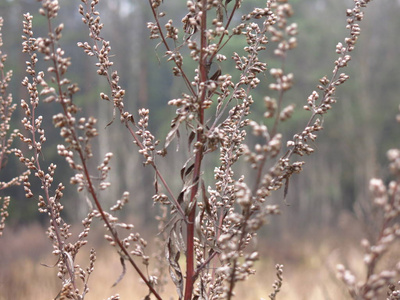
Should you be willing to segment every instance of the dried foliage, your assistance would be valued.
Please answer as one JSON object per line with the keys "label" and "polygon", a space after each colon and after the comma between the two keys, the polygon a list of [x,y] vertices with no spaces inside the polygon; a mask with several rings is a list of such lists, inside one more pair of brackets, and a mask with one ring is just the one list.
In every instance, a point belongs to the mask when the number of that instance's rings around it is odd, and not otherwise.
{"label": "dried foliage", "polygon": [[277,272],[276,274],[278,279],[274,281],[276,282],[273,284],[274,292],[269,295],[269,297],[271,300],[275,300],[278,294],[279,293],[283,283],[283,265],[276,264],[278,265],[275,266]]}
{"label": "dried foliage", "polygon": [[[399,299],[399,293],[393,284],[397,281],[400,271],[400,261],[389,269],[377,271],[377,264],[384,256],[400,237],[400,221],[399,223],[400,207],[400,149],[390,149],[387,153],[387,157],[389,161],[389,169],[394,178],[386,185],[382,179],[374,178],[370,180],[369,186],[373,199],[374,206],[379,209],[380,218],[376,217],[376,219],[381,219],[379,230],[373,240],[363,239],[361,243],[365,251],[364,259],[364,263],[366,267],[366,278],[362,280],[356,278],[356,276],[342,265],[337,265],[338,273],[338,278],[342,280],[347,285],[350,295],[355,299],[376,299],[381,291],[389,288],[388,299]],[[400,119],[398,114],[397,118],[400,124]]]}
{"label": "dried foliage", "polygon": [[[27,57],[26,76],[21,84],[28,90],[29,100],[20,100],[23,114],[21,130],[10,133],[9,120],[16,107],[6,89],[11,78],[11,72],[4,74],[3,67],[6,56],[2,55],[0,68],[2,72],[0,110],[2,123],[0,127],[1,167],[10,153],[14,153],[26,169],[23,175],[1,185],[1,189],[22,182],[27,198],[37,198],[40,212],[47,215],[50,223],[47,234],[53,245],[53,253],[57,259],[58,276],[63,284],[57,299],[83,299],[89,291],[89,278],[95,268],[96,252],[90,249],[88,267],[80,267],[75,259],[85,245],[94,219],[100,219],[106,227],[105,238],[119,255],[123,271],[116,284],[122,279],[128,266],[132,266],[149,290],[143,299],[161,298],[167,271],[176,287],[177,299],[232,299],[237,284],[255,273],[254,264],[259,258],[255,243],[257,233],[270,216],[280,214],[279,206],[268,201],[271,193],[282,188],[286,197],[291,176],[302,171],[304,163],[299,157],[313,153],[317,133],[323,129],[324,116],[336,101],[334,96],[337,88],[350,77],[342,72],[349,62],[360,32],[359,22],[363,19],[363,8],[371,1],[355,0],[353,8],[346,11],[348,36],[336,46],[337,59],[334,63],[332,75],[321,78],[316,90],[308,97],[304,109],[310,112],[309,121],[290,140],[284,141],[279,125],[292,117],[295,105],[284,103],[285,94],[293,87],[294,75],[284,67],[286,58],[297,45],[297,24],[290,21],[294,13],[287,0],[268,0],[264,8],[256,8],[240,16],[242,1],[200,0],[187,2],[187,11],[180,26],[167,17],[162,0],[148,0],[154,20],[147,23],[151,39],[158,40],[157,51],[164,51],[165,60],[171,65],[171,73],[185,82],[186,90],[167,103],[177,111],[168,133],[162,142],[149,130],[150,110],[142,107],[137,114],[127,111],[124,103],[125,91],[121,85],[118,71],[113,69],[111,42],[103,38],[101,14],[97,7],[99,0],[81,0],[79,12],[88,31],[88,40],[77,44],[94,62],[98,74],[108,82],[109,90],[100,92],[99,98],[112,104],[114,118],[108,125],[118,120],[125,126],[143,160],[143,164],[153,169],[155,176],[155,191],[151,197],[162,213],[154,218],[159,222],[158,248],[156,269],[150,268],[150,256],[146,251],[147,241],[129,224],[120,221],[118,213],[130,199],[128,191],[107,210],[100,198],[112,183],[108,181],[112,154],[107,152],[101,162],[94,168],[93,140],[99,135],[96,118],[83,116],[73,98],[79,91],[78,85],[70,81],[67,76],[71,62],[61,47],[64,24],[57,24],[57,15],[60,8],[57,0],[41,0],[40,13],[48,22],[48,34],[44,37],[35,37],[32,24],[32,14],[24,14],[23,51]],[[400,212],[398,180],[385,185],[382,180],[373,179],[370,184],[375,203],[384,211],[383,225],[376,243],[362,241],[366,249],[367,281],[360,283],[341,265],[338,272],[355,299],[373,299],[378,291],[394,281],[400,268],[375,274],[375,266],[379,259],[398,236],[400,231],[396,218]],[[58,166],[41,158],[46,142],[46,133],[42,126],[45,116],[38,115],[38,106],[56,105],[59,112],[51,120],[64,141],[57,146],[57,151],[74,173],[68,184],[53,182]],[[90,211],[84,219],[82,232],[74,237],[70,226],[63,217],[63,189],[73,184],[89,203]],[[157,161],[164,159],[183,131],[187,137],[186,161],[180,168],[181,187],[178,191],[171,187],[168,174],[162,174]],[[265,105],[264,120],[251,119],[250,114],[254,109],[253,93],[268,71],[272,81],[269,85],[271,93],[263,99]],[[275,300],[283,284],[283,265],[276,265],[277,279],[268,298]],[[388,154],[394,176],[400,175],[400,150],[390,150]],[[269,69],[261,57],[266,50],[273,54],[282,66]],[[3,229],[10,199],[4,197],[1,211],[0,234]],[[235,40],[244,43],[245,47],[227,55],[226,45]],[[204,167],[204,160],[213,154],[220,158],[211,171]],[[234,65],[237,73],[230,75],[223,67],[228,63]],[[236,166],[240,163],[248,165],[249,172],[243,174]],[[46,71],[38,71],[38,60],[48,63]],[[398,292],[391,285],[389,298],[396,299]],[[10,150],[14,137],[18,137],[22,143]],[[34,192],[32,186],[41,186],[41,192]],[[189,66],[197,65],[193,75]],[[120,299],[117,294],[107,299]]]}
{"label": "dried foliage", "polygon": [[[3,45],[2,33],[1,32],[3,25],[3,18],[0,16],[0,91],[0,170],[6,166],[8,159],[8,155],[11,154],[11,146],[18,133],[18,129],[10,132],[10,122],[13,113],[17,107],[17,105],[12,103],[13,99],[12,95],[7,89],[12,77],[12,70],[6,71],[4,64],[7,59],[7,55],[2,52],[1,48]],[[5,225],[5,221],[8,216],[8,209],[11,200],[10,196],[0,197],[1,208],[0,211],[0,236],[2,235]],[[25,173],[20,176],[14,178],[6,182],[0,181],[0,191],[14,185],[20,185],[24,177],[28,173]]]}
{"label": "dried foliage", "polygon": [[394,284],[390,284],[389,286],[389,290],[387,294],[388,297],[387,300],[396,300],[400,299],[400,290],[396,290],[396,286]]}

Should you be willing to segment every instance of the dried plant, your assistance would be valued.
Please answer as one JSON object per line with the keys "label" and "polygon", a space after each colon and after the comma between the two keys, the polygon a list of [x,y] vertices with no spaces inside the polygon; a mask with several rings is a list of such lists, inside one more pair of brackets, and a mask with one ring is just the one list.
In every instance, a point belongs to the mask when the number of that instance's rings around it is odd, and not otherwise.
{"label": "dried plant", "polygon": [[388,297],[387,300],[396,300],[400,299],[400,290],[396,290],[396,286],[394,284],[390,284],[389,286],[389,290],[387,294]]}
{"label": "dried plant", "polygon": [[[7,58],[7,54],[4,54],[1,49],[3,45],[2,35],[1,31],[3,26],[3,18],[0,17],[0,80],[0,128],[0,170],[6,166],[9,154],[11,154],[11,145],[14,139],[16,138],[18,130],[15,130],[10,133],[10,122],[13,113],[17,107],[17,105],[12,103],[13,99],[12,95],[7,89],[11,80],[13,72],[10,70],[6,72],[4,68],[4,64]],[[11,199],[9,195],[4,197],[0,197],[0,203],[2,203],[0,211],[0,236],[2,235],[5,225],[5,221],[8,216],[8,209]],[[14,185],[20,185],[26,173],[4,182],[0,180],[0,191]]]}
{"label": "dried plant", "polygon": [[[393,245],[400,238],[400,223],[398,217],[400,214],[400,149],[390,149],[387,153],[387,157],[389,161],[389,170],[395,178],[386,185],[382,179],[374,178],[370,180],[369,188],[373,198],[373,203],[379,210],[380,214],[374,218],[381,222],[375,240],[362,239],[361,243],[365,251],[364,262],[367,270],[365,279],[357,279],[353,273],[342,265],[338,265],[338,277],[346,284],[350,294],[353,299],[377,299],[380,292],[389,286],[388,299],[399,299],[399,291],[395,290],[394,284],[398,278],[400,271],[400,261],[390,268],[379,271],[376,269],[378,264]],[[400,124],[400,114],[397,118]]]}
{"label": "dried plant", "polygon": [[278,265],[275,266],[277,272],[276,273],[278,279],[274,281],[276,282],[273,284],[274,292],[269,295],[269,297],[271,300],[275,300],[277,296],[281,289],[283,282],[283,265],[276,264]]}
{"label": "dried plant", "polygon": [[[268,0],[264,8],[256,8],[240,17],[242,1],[199,0],[187,2],[187,12],[180,27],[166,17],[165,3],[158,0],[148,0],[154,20],[147,24],[151,39],[158,40],[157,51],[164,48],[166,61],[172,65],[172,75],[182,79],[187,89],[167,103],[177,111],[171,122],[171,129],[161,143],[149,129],[150,110],[141,107],[136,115],[126,109],[124,98],[126,93],[121,85],[118,71],[113,69],[111,45],[101,34],[104,25],[97,7],[99,0],[82,0],[78,10],[88,30],[89,40],[77,43],[87,55],[94,58],[98,74],[108,82],[109,90],[100,93],[99,98],[112,103],[114,116],[108,127],[117,119],[126,127],[143,159],[143,164],[152,168],[155,175],[155,190],[151,200],[160,207],[158,244],[163,253],[159,253],[156,270],[150,269],[150,256],[146,251],[147,241],[129,224],[122,222],[116,213],[129,201],[129,193],[125,191],[110,209],[106,209],[100,198],[111,183],[108,178],[113,153],[107,153],[97,168],[93,169],[93,141],[98,135],[96,118],[83,116],[73,99],[80,89],[66,77],[71,63],[61,46],[64,24],[56,24],[59,5],[57,0],[41,0],[40,14],[48,21],[47,37],[34,37],[31,13],[24,14],[23,52],[30,58],[26,63],[27,76],[21,84],[27,89],[30,100],[20,100],[24,116],[21,121],[24,129],[7,136],[9,119],[14,108],[4,93],[10,75],[3,76],[1,102],[3,106],[5,125],[1,127],[2,155],[13,152],[26,167],[26,172],[11,183],[23,182],[26,197],[38,199],[39,211],[48,215],[50,223],[47,234],[53,245],[53,253],[57,258],[58,276],[62,283],[58,299],[83,299],[89,291],[89,278],[94,269],[96,254],[95,249],[90,250],[88,267],[84,268],[76,264],[76,258],[85,244],[94,218],[101,219],[106,229],[105,239],[118,251],[123,268],[122,279],[128,262],[150,291],[143,299],[160,299],[167,269],[176,288],[179,299],[232,299],[236,285],[255,273],[254,264],[259,257],[254,240],[267,218],[280,213],[279,206],[269,200],[271,193],[283,187],[286,198],[291,176],[302,171],[304,163],[297,157],[314,153],[312,144],[323,127],[324,116],[336,101],[334,97],[337,88],[350,77],[341,71],[349,62],[360,32],[359,22],[363,19],[363,8],[371,1],[355,0],[354,8],[346,10],[349,36],[336,46],[337,57],[331,78],[324,76],[303,107],[312,114],[304,127],[288,141],[284,142],[279,124],[291,118],[295,105],[284,103],[285,94],[293,87],[294,76],[285,67],[286,58],[297,45],[297,24],[289,22],[294,12],[287,0]],[[397,275],[397,270],[373,277],[376,262],[379,256],[393,240],[398,228],[391,227],[397,203],[397,183],[390,184],[387,192],[382,182],[376,179],[371,185],[381,207],[389,207],[388,215],[376,247],[368,247],[368,283],[359,288],[344,268],[340,270],[353,295],[371,295]],[[40,156],[46,144],[46,134],[42,126],[45,116],[38,115],[38,106],[55,105],[60,112],[51,117],[63,140],[57,147],[58,156],[63,157],[74,173],[68,184],[53,183],[58,166],[50,162],[46,167]],[[63,189],[73,184],[89,203],[90,211],[83,221],[83,231],[75,238],[63,216]],[[158,167],[158,162],[168,155],[172,144],[179,139],[182,131],[187,133],[186,161],[180,169],[181,185],[177,191]],[[254,92],[267,70],[267,64],[261,56],[269,50],[280,62],[280,67],[269,69],[271,94],[263,99],[265,105],[264,120],[251,119],[250,114],[254,109]],[[276,265],[277,279],[269,298],[276,299],[283,283],[283,265]],[[245,44],[244,48],[225,55],[234,39]],[[216,154],[219,159],[212,171],[206,167],[205,159]],[[2,231],[9,200],[4,200],[0,227]],[[8,151],[15,136],[25,144]],[[397,172],[398,152],[391,151],[390,156]],[[44,72],[37,69],[39,59],[49,64]],[[229,63],[235,66],[235,74],[229,74],[225,68]],[[241,173],[238,166],[249,165],[249,173]],[[34,192],[32,186],[41,186],[42,192]],[[117,294],[107,299],[120,299]],[[183,254],[185,267],[181,266]]]}

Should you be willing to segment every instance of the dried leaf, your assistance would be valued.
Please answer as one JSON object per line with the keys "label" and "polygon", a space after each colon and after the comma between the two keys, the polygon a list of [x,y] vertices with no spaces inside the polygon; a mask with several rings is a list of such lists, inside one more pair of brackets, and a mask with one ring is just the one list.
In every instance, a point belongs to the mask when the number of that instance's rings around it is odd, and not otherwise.
{"label": "dried leaf", "polygon": [[180,173],[182,181],[184,180],[185,166],[185,164],[180,171]]}
{"label": "dried leaf", "polygon": [[206,194],[205,183],[204,185],[204,180],[201,180],[201,185],[203,200],[205,207],[206,212],[211,216],[212,215],[211,213],[211,209],[210,204],[208,200],[208,198]]}
{"label": "dried leaf", "polygon": [[177,135],[179,139],[179,131],[178,133],[179,126],[181,122],[180,120],[180,116],[179,115],[173,119],[171,123],[171,129],[168,133],[166,137],[165,142],[164,148],[167,148],[171,142]]}
{"label": "dried leaf", "polygon": [[176,132],[176,136],[178,140],[177,143],[176,148],[176,152],[180,151],[179,150],[180,140],[180,133],[178,129]]}
{"label": "dried leaf", "polygon": [[219,77],[221,74],[221,69],[219,65],[218,68],[216,72],[212,75],[210,79],[214,81],[217,81]]}
{"label": "dried leaf", "polygon": [[122,280],[126,273],[126,267],[124,258],[121,256],[120,258],[120,262],[122,266],[122,272],[119,277],[116,281],[112,286],[113,287],[114,287]]}
{"label": "dried leaf", "polygon": [[185,211],[188,212],[189,206],[189,205],[193,204],[188,202],[190,202],[190,191],[192,187],[196,185],[198,181],[197,180],[193,182],[193,175],[194,165],[192,165],[186,170],[181,170],[181,172],[185,171],[184,173],[184,177],[182,177],[183,182],[184,181],[182,189],[177,199],[178,203],[182,206],[181,203],[186,203],[185,207]]}
{"label": "dried leaf", "polygon": [[197,134],[193,131],[191,131],[188,138],[188,147],[189,151],[191,149],[191,145],[196,135]]}
{"label": "dried leaf", "polygon": [[191,158],[189,158],[185,163],[180,171],[182,181],[184,181],[185,173],[187,165],[191,160]]}
{"label": "dried leaf", "polygon": [[223,22],[223,12],[222,5],[218,5],[217,8],[217,19],[219,22]]}
{"label": "dried leaf", "polygon": [[180,206],[182,204],[184,200],[184,192],[186,191],[182,190],[178,196],[177,201]]}
{"label": "dried leaf", "polygon": [[104,127],[106,128],[111,125],[114,121],[116,117],[116,107],[114,107],[113,112],[113,116],[112,120]]}
{"label": "dried leaf", "polygon": [[[181,269],[179,264],[180,252],[176,247],[175,241],[173,239],[174,234],[170,234],[167,241],[166,253],[166,257],[169,264],[169,269],[171,278],[176,287],[178,293],[179,299],[182,299],[183,295],[183,277]],[[173,229],[171,233],[174,231]]]}
{"label": "dried leaf", "polygon": [[180,222],[176,222],[174,227],[176,228],[177,224],[179,224],[179,228],[175,229],[174,232],[174,237],[179,250],[182,252],[185,252],[186,250],[186,246],[185,241],[183,237],[182,230],[182,226],[181,228]]}
{"label": "dried leaf", "polygon": [[165,143],[164,148],[167,148],[176,135],[176,134],[178,130],[178,126],[174,126],[176,127],[173,127],[167,135]]}
{"label": "dried leaf", "polygon": [[191,174],[194,168],[194,164],[193,164],[187,168],[184,175],[185,175],[186,178],[189,174]]}
{"label": "dried leaf", "polygon": [[48,268],[52,268],[56,267],[58,263],[60,260],[60,258],[59,258],[54,265],[50,266],[52,265],[43,264],[45,263],[40,263],[40,265]]}
{"label": "dried leaf", "polygon": [[93,211],[94,207],[93,209],[93,204],[89,198],[90,197],[85,196],[87,197],[85,199],[89,208],[89,211]]}
{"label": "dried leaf", "polygon": [[158,183],[158,179],[157,174],[155,171],[154,182],[155,194],[158,194],[159,190]]}
{"label": "dried leaf", "polygon": [[189,162],[191,162],[195,155],[192,155],[185,163],[182,168],[180,172],[182,181],[184,181],[185,170]]}
{"label": "dried leaf", "polygon": [[290,176],[286,177],[284,189],[284,203],[289,206],[291,205],[286,201],[286,199],[287,195],[289,186],[289,177]]}

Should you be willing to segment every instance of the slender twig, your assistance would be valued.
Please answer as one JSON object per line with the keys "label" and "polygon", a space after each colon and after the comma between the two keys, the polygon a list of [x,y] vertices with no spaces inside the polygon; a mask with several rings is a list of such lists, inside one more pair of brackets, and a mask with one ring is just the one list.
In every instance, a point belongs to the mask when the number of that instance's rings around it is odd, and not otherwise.
{"label": "slender twig", "polygon": [[[169,46],[167,42],[161,26],[160,24],[158,15],[156,10],[153,6],[151,2],[151,0],[147,0],[149,1],[149,5],[151,8],[153,15],[154,19],[155,19],[162,42],[167,50],[167,51],[171,51]],[[185,83],[187,87],[190,91],[192,95],[196,95],[195,91],[192,86],[186,74],[183,69],[181,64],[176,64],[177,68],[179,69],[180,73],[184,79]]]}

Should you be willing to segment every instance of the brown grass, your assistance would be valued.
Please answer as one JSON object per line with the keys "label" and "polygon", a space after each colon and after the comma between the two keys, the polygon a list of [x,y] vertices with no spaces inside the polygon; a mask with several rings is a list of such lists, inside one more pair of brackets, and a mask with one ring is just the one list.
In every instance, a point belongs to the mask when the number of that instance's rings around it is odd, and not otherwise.
{"label": "brown grass", "polygon": [[[347,218],[336,228],[323,228],[301,235],[286,233],[283,239],[268,243],[266,238],[259,238],[259,247],[263,253],[262,258],[256,265],[257,276],[250,276],[247,281],[238,284],[236,291],[236,299],[267,299],[272,290],[271,286],[275,279],[274,268],[276,263],[284,263],[284,279],[283,286],[279,299],[292,300],[350,299],[342,283],[336,279],[335,270],[336,264],[340,262],[348,264],[356,273],[363,271],[361,247],[359,245],[360,228],[357,228],[355,219]],[[61,287],[61,282],[56,278],[57,268],[44,267],[42,264],[52,265],[56,263],[54,256],[49,255],[50,244],[43,233],[45,231],[38,224],[14,230],[8,227],[3,237],[2,244],[7,246],[0,248],[0,264],[2,268],[0,279],[1,300],[18,299],[54,299]],[[96,247],[98,260],[95,265],[95,271],[89,281],[90,291],[84,299],[93,300],[106,299],[112,295],[118,293],[122,299],[143,299],[147,292],[146,286],[137,280],[137,276],[131,268],[127,268],[127,272],[124,278],[116,287],[111,287],[118,278],[122,271],[118,256],[110,246],[103,244]],[[175,299],[176,295],[174,286],[170,285],[162,295],[167,299]],[[86,264],[87,258],[81,256],[82,266]],[[85,250],[89,251],[91,245],[87,245]],[[98,238],[94,244],[98,244]]]}

